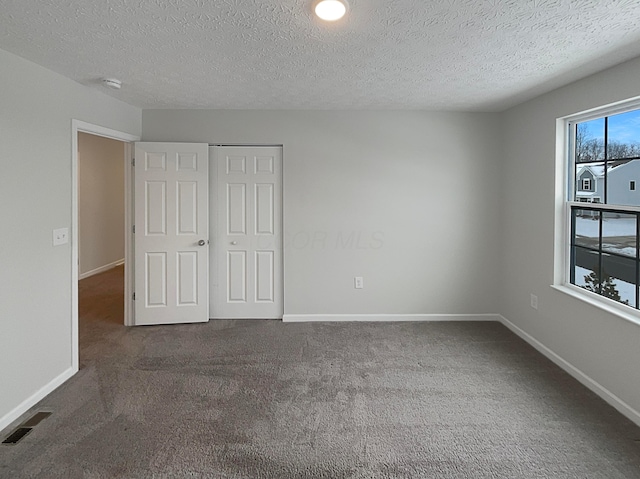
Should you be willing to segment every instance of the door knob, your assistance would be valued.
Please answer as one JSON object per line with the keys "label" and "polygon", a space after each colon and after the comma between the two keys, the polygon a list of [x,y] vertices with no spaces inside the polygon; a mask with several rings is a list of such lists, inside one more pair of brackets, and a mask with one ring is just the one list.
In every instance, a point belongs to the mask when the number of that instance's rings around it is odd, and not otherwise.
{"label": "door knob", "polygon": [[199,246],[204,246],[206,244],[205,240],[200,240],[198,243]]}
{"label": "door knob", "polygon": [[231,245],[237,245],[237,241],[233,241],[232,240]]}

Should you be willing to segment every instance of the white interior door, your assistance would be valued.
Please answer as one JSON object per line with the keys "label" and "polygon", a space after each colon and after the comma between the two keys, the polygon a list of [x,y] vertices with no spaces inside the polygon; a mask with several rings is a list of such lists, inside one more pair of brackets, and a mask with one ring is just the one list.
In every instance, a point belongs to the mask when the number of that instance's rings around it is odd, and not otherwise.
{"label": "white interior door", "polygon": [[212,271],[216,271],[212,284],[211,317],[233,319],[251,318],[266,319],[281,319],[283,315],[282,213],[282,147],[211,147],[210,154],[214,161],[211,169],[212,185],[217,191],[211,198],[211,206],[216,226],[216,238],[212,248]]}
{"label": "white interior door", "polygon": [[208,144],[139,142],[135,148],[135,232],[134,237],[135,259],[135,325],[203,322],[208,321],[209,314],[208,275],[209,258],[208,171]]}

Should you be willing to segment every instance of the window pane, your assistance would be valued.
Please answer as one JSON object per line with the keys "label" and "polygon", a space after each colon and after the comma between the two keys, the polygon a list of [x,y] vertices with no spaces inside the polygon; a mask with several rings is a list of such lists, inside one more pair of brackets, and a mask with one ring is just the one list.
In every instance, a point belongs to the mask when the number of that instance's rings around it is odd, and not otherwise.
{"label": "window pane", "polygon": [[571,167],[573,195],[569,197],[573,204],[569,209],[571,216],[570,259],[570,283],[636,309],[640,308],[640,249],[637,245],[639,241],[640,215],[636,210],[640,207],[640,109],[629,112],[603,116],[597,119],[575,123],[575,149],[567,164]]}
{"label": "window pane", "polygon": [[635,260],[604,254],[602,260],[603,267],[600,282],[600,294],[604,296],[622,303],[635,307],[635,293],[636,289],[635,270]]}
{"label": "window pane", "polygon": [[599,249],[599,229],[600,225],[599,218],[600,212],[580,209],[580,208],[574,209],[575,220],[575,233],[573,241],[573,244],[595,249]]}
{"label": "window pane", "polygon": [[627,161],[614,163],[615,166],[610,167],[607,173],[607,177],[608,193],[607,191],[608,204],[640,206],[640,189],[635,188],[637,181],[640,181],[640,160],[631,160]]}
{"label": "window pane", "polygon": [[589,163],[576,164],[575,201],[580,201],[592,203],[604,203],[604,162],[591,162]]}
{"label": "window pane", "polygon": [[573,271],[572,270],[573,284],[594,292],[598,292],[599,280],[598,272],[599,259],[599,255],[597,251],[593,251],[577,246],[573,248],[574,265],[572,265]]}
{"label": "window pane", "polygon": [[575,157],[576,163],[591,162],[600,160],[604,160],[604,118],[601,118],[576,124],[576,146]]}
{"label": "window pane", "polygon": [[636,219],[636,215],[620,213],[604,212],[602,226],[602,247],[603,251],[627,256],[635,258],[636,254],[636,236],[637,232]]}
{"label": "window pane", "polygon": [[611,116],[608,119],[607,156],[609,160],[621,158],[627,158],[640,157],[640,110],[636,110],[629,112]]}

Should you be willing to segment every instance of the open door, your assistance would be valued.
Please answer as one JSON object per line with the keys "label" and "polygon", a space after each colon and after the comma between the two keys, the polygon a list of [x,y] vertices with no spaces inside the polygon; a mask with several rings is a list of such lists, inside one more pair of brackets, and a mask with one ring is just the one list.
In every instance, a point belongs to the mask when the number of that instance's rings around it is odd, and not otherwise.
{"label": "open door", "polygon": [[208,272],[209,257],[208,190],[208,145],[189,143],[161,143],[139,142],[135,146],[135,211],[134,218],[135,280],[135,325],[207,322],[209,317]]}

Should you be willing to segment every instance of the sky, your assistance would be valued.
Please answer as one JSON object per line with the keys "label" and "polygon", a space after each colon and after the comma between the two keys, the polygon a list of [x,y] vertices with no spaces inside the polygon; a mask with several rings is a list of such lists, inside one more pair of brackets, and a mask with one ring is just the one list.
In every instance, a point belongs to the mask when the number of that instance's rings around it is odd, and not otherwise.
{"label": "sky", "polygon": [[[622,143],[640,143],[640,109],[628,112],[610,116],[608,124],[609,129],[608,136],[610,141],[616,141]],[[586,122],[581,123],[587,126],[588,135],[593,138],[604,139],[604,117]]]}

